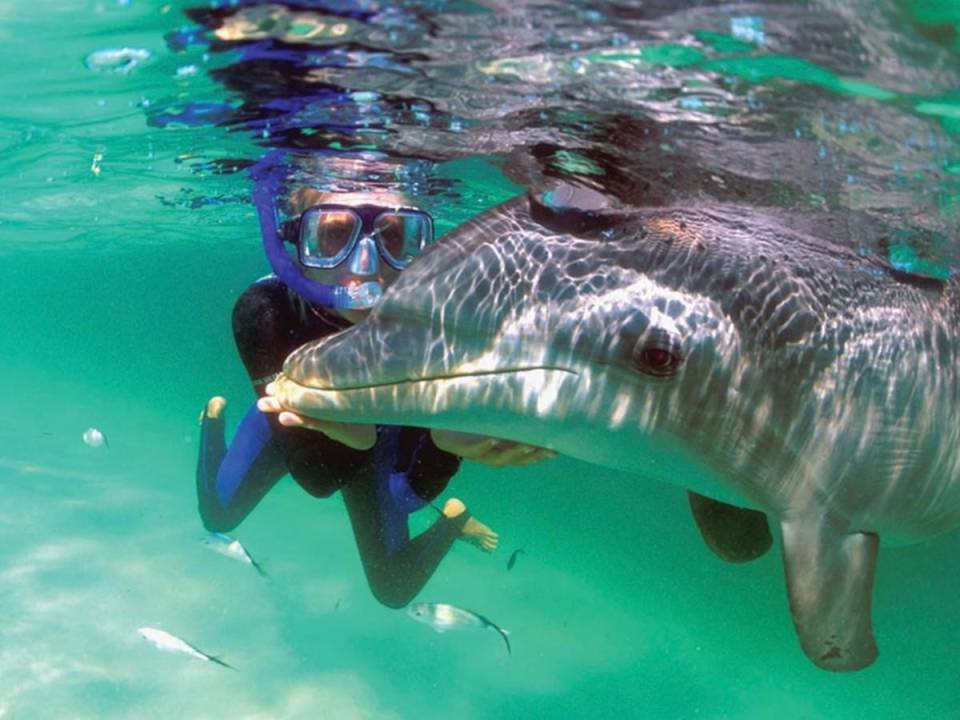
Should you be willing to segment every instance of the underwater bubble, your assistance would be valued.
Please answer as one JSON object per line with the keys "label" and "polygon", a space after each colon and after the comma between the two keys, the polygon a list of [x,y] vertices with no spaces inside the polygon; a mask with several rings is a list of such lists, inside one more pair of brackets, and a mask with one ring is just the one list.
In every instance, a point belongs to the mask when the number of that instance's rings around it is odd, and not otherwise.
{"label": "underwater bubble", "polygon": [[108,444],[102,432],[96,428],[91,427],[84,431],[82,437],[84,443],[88,446],[94,448],[98,448]]}
{"label": "underwater bubble", "polygon": [[150,58],[151,54],[148,50],[139,48],[107,48],[93,52],[86,57],[84,62],[88,69],[100,72],[113,72],[123,74],[127,73]]}
{"label": "underwater bubble", "polygon": [[764,25],[763,18],[758,16],[739,16],[730,19],[730,32],[736,38],[748,42],[762,45],[766,43],[767,39],[764,30]]}

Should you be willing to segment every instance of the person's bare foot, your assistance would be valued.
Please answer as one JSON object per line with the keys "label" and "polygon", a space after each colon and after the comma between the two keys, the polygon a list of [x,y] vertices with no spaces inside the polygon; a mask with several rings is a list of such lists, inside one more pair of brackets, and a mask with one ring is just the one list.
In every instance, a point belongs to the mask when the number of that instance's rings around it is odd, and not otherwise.
{"label": "person's bare foot", "polygon": [[206,417],[213,419],[219,418],[227,404],[226,399],[221,396],[214,396],[208,400],[205,413]]}
{"label": "person's bare foot", "polygon": [[[459,539],[470,543],[487,553],[492,553],[497,549],[499,540],[497,533],[474,517],[470,517],[464,525]],[[460,515],[467,510],[463,502],[456,498],[450,498],[444,505],[442,512],[444,516],[452,518]]]}

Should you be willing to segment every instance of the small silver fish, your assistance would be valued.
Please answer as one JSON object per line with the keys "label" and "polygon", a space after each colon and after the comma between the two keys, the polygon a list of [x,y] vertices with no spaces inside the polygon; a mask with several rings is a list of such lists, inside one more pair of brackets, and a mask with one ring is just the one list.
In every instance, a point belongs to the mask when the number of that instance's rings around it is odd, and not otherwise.
{"label": "small silver fish", "polygon": [[517,559],[520,554],[526,554],[522,548],[514,550],[509,559],[506,566],[507,570],[512,570],[516,563]]}
{"label": "small silver fish", "polygon": [[469,627],[490,628],[496,631],[504,638],[509,655],[512,653],[507,631],[483,616],[472,611],[445,603],[414,603],[408,607],[407,612],[410,617],[433,628],[437,632],[441,633],[451,630],[465,629]]}
{"label": "small silver fish", "polygon": [[244,546],[236,539],[226,534],[214,532],[210,532],[204,540],[204,543],[213,550],[223,555],[247,564],[251,565],[261,576],[266,577],[266,573],[258,562],[254,560]]}
{"label": "small silver fish", "polygon": [[84,443],[90,447],[97,448],[103,446],[110,447],[104,434],[99,429],[91,427],[84,431],[82,437]]}
{"label": "small silver fish", "polygon": [[216,657],[208,654],[179,638],[163,630],[149,627],[141,627],[137,629],[138,633],[159,650],[185,654],[195,658],[214,663],[227,668],[234,669],[231,665]]}

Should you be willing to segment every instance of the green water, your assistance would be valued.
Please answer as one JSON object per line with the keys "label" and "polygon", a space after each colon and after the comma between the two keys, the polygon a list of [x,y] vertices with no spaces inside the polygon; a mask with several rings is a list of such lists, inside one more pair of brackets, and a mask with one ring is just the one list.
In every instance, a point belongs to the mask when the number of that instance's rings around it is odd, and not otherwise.
{"label": "green water", "polygon": [[[560,458],[532,468],[490,471],[466,463],[450,489],[501,534],[501,551],[490,558],[465,545],[455,548],[420,597],[474,608],[511,631],[514,654],[508,658],[499,637],[489,632],[438,634],[376,603],[368,591],[340,500],[314,501],[284,480],[241,527],[238,536],[269,571],[269,580],[203,547],[193,485],[198,411],[214,392],[229,397],[232,422],[252,397],[230,335],[229,316],[234,299],[250,281],[266,272],[252,208],[243,202],[245,179],[189,172],[189,157],[254,156],[248,137],[212,128],[158,130],[145,124],[143,101],[221,97],[222,92],[203,72],[177,80],[176,68],[188,61],[167,52],[161,36],[182,24],[181,3],[42,0],[39,4],[7,1],[0,5],[3,79],[0,83],[0,172],[5,182],[0,217],[0,372],[5,388],[0,425],[0,719],[54,718],[332,718],[693,718],[796,719],[960,717],[956,664],[960,539],[956,533],[908,548],[883,550],[876,582],[873,618],[882,656],[860,674],[834,675],[818,670],[802,655],[791,626],[778,551],[746,566],[725,566],[702,545],[679,487],[650,485]],[[462,203],[438,210],[440,226],[447,228],[510,193],[512,187],[485,164],[463,159],[442,171],[461,180]],[[152,649],[135,631],[145,625],[163,628],[232,663],[235,671]],[[93,50],[121,45],[150,49],[154,59],[128,75],[90,72],[82,61]],[[928,3],[916,10],[922,22],[957,21],[953,3]],[[106,433],[110,448],[85,447],[80,434],[92,425]],[[190,208],[192,197],[225,197],[224,204]],[[508,573],[505,559],[518,546],[527,552]]]}

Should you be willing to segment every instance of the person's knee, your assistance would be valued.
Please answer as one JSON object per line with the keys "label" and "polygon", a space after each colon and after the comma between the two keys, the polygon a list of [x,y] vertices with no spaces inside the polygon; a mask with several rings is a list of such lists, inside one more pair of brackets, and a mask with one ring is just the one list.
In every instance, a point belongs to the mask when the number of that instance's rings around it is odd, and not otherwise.
{"label": "person's knee", "polygon": [[209,532],[214,533],[227,533],[235,529],[239,524],[242,519],[226,513],[218,512],[214,509],[209,507],[205,507],[201,505],[199,508],[199,512],[204,529]]}
{"label": "person's knee", "polygon": [[315,498],[324,499],[329,497],[340,489],[340,484],[336,479],[329,476],[323,476],[298,474],[294,476],[295,481],[309,494]]}
{"label": "person's knee", "polygon": [[375,596],[380,603],[389,608],[399,610],[404,608],[410,603],[410,598],[402,597],[397,597],[389,595],[380,595],[374,593]]}
{"label": "person's knee", "polygon": [[218,533],[223,534],[228,533],[236,527],[235,523],[220,522],[210,521],[204,518],[203,525],[205,530],[210,533]]}
{"label": "person's knee", "polygon": [[376,600],[385,606],[392,609],[402,609],[407,606],[412,599],[413,595],[407,592],[402,592],[397,588],[392,586],[388,583],[380,582],[371,580],[369,584],[372,593]]}

